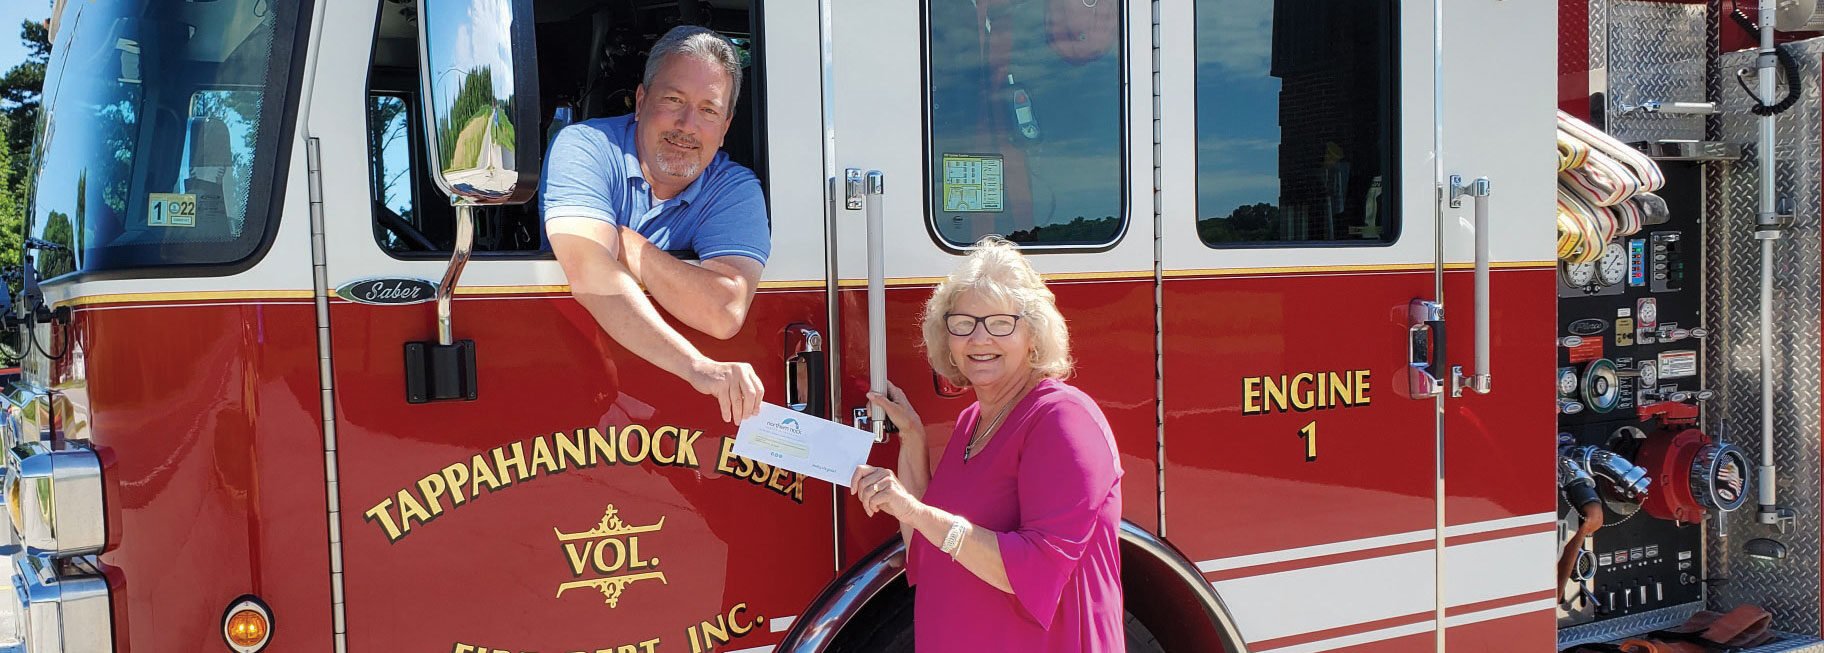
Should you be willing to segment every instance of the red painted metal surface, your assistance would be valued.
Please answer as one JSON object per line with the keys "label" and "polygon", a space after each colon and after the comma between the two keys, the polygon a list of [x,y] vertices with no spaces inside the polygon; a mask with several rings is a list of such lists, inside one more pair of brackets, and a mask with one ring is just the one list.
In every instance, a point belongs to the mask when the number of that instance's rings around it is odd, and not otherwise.
{"label": "red painted metal surface", "polygon": [[[1409,301],[1433,294],[1431,271],[1354,274],[1288,275],[1166,280],[1165,289],[1166,531],[1173,543],[1194,560],[1207,560],[1427,529],[1433,526],[1434,400],[1410,400],[1406,376]],[[1368,370],[1367,404],[1244,414],[1248,377]],[[1315,422],[1317,459],[1307,460],[1307,440],[1300,432]]]}
{"label": "red painted metal surface", "polygon": [[269,650],[329,650],[332,636],[323,453],[313,308],[307,301],[218,305],[128,305],[75,311],[73,346],[57,365],[54,378],[71,411],[63,423],[62,437],[92,440],[103,459],[110,549],[100,557],[112,589],[116,645],[121,653],[221,650],[221,616],[236,596],[253,593],[269,603],[277,623]]}
{"label": "red painted metal surface", "polygon": [[[402,345],[434,337],[432,306],[378,307],[337,302],[331,309],[336,366],[346,589],[351,650],[437,650],[590,651],[653,643],[661,650],[688,651],[765,645],[780,638],[765,621],[796,615],[833,575],[830,484],[756,472],[739,477],[746,466],[720,453],[735,428],[721,421],[714,400],[616,346],[578,303],[562,295],[460,300],[455,304],[457,335],[476,342],[480,400],[412,405],[403,398]],[[731,341],[692,337],[708,357],[752,362],[774,404],[783,402],[784,328],[792,322],[821,323],[824,299],[820,291],[763,292],[755,299],[746,328]],[[517,465],[496,465],[494,451],[510,461],[513,443],[520,443],[530,474],[496,490],[471,480],[460,506],[446,490],[440,513],[405,532],[405,493],[428,508],[435,477],[449,480],[476,461],[519,477]],[[558,455],[560,438],[593,428],[617,445],[617,463],[600,454],[589,467]],[[667,426],[701,434],[685,454],[675,434],[641,445]],[[566,463],[564,470],[538,461],[542,446]],[[384,523],[390,517],[401,532],[393,542]]]}
{"label": "red painted metal surface", "polygon": [[[1547,408],[1554,405],[1556,312],[1540,308],[1555,306],[1556,271],[1548,269],[1498,270],[1491,273],[1491,354],[1492,393],[1484,396],[1469,391],[1446,402],[1445,432],[1447,523],[1452,526],[1555,511],[1556,415]],[[1450,363],[1472,370],[1474,361],[1473,318],[1469,310],[1474,293],[1472,272],[1452,270],[1445,275],[1445,296],[1455,308],[1450,345]]]}

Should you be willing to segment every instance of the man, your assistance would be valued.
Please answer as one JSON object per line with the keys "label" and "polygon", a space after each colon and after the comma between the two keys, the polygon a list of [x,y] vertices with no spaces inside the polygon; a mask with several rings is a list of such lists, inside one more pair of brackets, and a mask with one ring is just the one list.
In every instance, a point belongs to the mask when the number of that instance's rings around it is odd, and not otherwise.
{"label": "man", "polygon": [[[735,336],[743,324],[771,246],[764,197],[754,174],[719,151],[733,114],[742,73],[738,53],[726,39],[704,27],[682,26],[670,30],[652,47],[631,115],[587,121],[564,128],[550,145],[540,202],[551,246],[570,283],[572,295],[617,343],[718,400],[723,420],[738,422],[757,412],[764,388],[749,363],[715,361],[705,356],[660,317],[641,286],[682,323],[721,340]],[[665,250],[694,249],[700,260],[696,265],[680,261]]]}

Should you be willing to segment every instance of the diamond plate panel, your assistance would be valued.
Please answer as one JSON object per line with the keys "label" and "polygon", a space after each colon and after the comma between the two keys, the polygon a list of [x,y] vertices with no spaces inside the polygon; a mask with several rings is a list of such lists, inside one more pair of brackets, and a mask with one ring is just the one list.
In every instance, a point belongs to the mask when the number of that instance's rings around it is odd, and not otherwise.
{"label": "diamond plate panel", "polygon": [[1608,65],[1608,12],[1613,0],[1589,0],[1589,66],[1592,72],[1591,79],[1592,91],[1599,90],[1607,84],[1598,77],[1598,71],[1605,71]]}
{"label": "diamond plate panel", "polygon": [[1648,101],[1705,102],[1705,51],[1704,6],[1636,0],[1609,0],[1606,19],[1607,106],[1607,131],[1624,141],[1650,141],[1670,139],[1702,140],[1704,124],[1702,116],[1669,115],[1629,110]]}
{"label": "diamond plate panel", "polygon": [[[1797,219],[1788,237],[1774,242],[1773,350],[1775,461],[1778,466],[1778,502],[1799,516],[1788,533],[1759,523],[1752,504],[1714,521],[1707,548],[1711,577],[1729,579],[1712,590],[1709,607],[1722,611],[1747,602],[1761,605],[1775,616],[1774,628],[1797,633],[1819,633],[1820,580],[1820,307],[1824,302],[1821,291],[1820,188],[1824,181],[1820,98],[1816,82],[1824,73],[1824,43],[1813,40],[1789,45],[1802,66],[1801,79],[1810,80],[1799,103],[1776,120],[1777,189],[1791,201]],[[1705,236],[1707,324],[1715,335],[1706,342],[1706,382],[1718,393],[1705,410],[1706,427],[1712,433],[1747,450],[1754,461],[1761,457],[1761,394],[1759,364],[1760,241],[1753,238],[1760,166],[1754,149],[1758,119],[1748,112],[1751,100],[1738,89],[1727,89],[1720,99],[1725,113],[1720,123],[1722,140],[1751,144],[1746,160],[1723,167],[1720,209],[1708,216]],[[1755,538],[1769,538],[1785,544],[1789,555],[1777,562],[1750,558],[1742,553],[1743,544]],[[1722,56],[1722,71],[1751,65],[1751,53],[1731,53]]]}
{"label": "diamond plate panel", "polygon": [[1639,634],[1667,628],[1685,622],[1690,616],[1703,608],[1702,603],[1689,603],[1565,628],[1558,631],[1558,648],[1562,650],[1582,644],[1597,642],[1608,642]]}

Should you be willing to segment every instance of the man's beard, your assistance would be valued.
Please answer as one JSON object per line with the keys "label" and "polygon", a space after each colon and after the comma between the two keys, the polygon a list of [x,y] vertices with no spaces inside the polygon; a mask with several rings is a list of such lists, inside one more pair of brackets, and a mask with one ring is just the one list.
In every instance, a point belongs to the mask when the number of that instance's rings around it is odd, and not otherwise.
{"label": "man's beard", "polygon": [[[702,164],[693,151],[680,152],[669,148],[661,143],[654,155],[652,165],[662,174],[675,177],[694,177],[700,172]],[[674,130],[661,135],[661,141],[691,147],[702,147],[699,140]]]}

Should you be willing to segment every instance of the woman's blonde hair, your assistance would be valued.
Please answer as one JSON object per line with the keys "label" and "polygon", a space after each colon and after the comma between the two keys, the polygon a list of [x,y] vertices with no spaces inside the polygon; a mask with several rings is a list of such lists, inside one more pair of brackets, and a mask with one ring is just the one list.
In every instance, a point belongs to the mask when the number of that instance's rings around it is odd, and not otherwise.
{"label": "woman's blonde hair", "polygon": [[926,305],[922,321],[923,338],[930,366],[953,384],[965,386],[969,383],[952,359],[945,317],[953,308],[957,298],[965,291],[973,291],[995,303],[1012,306],[1033,335],[1033,347],[1028,364],[1047,378],[1066,378],[1073,372],[1074,364],[1070,351],[1068,327],[1056,304],[1055,296],[1014,244],[998,236],[990,235],[975,243],[969,256],[933,293]]}

